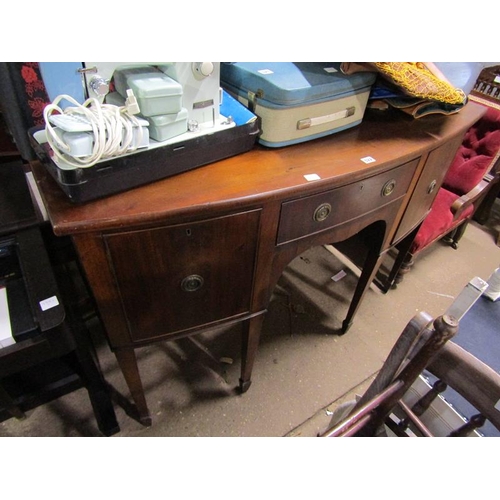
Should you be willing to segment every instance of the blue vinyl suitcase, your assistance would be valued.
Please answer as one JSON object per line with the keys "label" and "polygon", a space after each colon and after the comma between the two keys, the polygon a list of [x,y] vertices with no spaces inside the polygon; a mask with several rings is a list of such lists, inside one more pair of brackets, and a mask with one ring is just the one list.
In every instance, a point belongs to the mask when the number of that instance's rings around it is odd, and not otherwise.
{"label": "blue vinyl suitcase", "polygon": [[261,133],[258,142],[269,147],[280,147],[315,139],[353,127],[361,123],[372,86],[377,74],[368,72],[346,75],[340,72],[340,63],[303,62],[236,62],[221,64],[221,86],[261,118]]}

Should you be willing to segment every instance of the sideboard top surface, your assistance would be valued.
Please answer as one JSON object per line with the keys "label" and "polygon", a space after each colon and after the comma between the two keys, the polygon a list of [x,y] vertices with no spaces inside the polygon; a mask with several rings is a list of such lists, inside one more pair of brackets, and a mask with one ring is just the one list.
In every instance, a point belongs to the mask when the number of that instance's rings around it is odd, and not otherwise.
{"label": "sideboard top surface", "polygon": [[[291,199],[352,182],[378,173],[420,156],[452,137],[465,131],[483,115],[486,108],[470,101],[459,113],[450,116],[434,115],[415,120],[398,111],[380,112],[367,110],[362,125],[324,138],[286,147],[274,149],[256,145],[251,151],[106,198],[81,204],[72,203],[53,180],[40,162],[33,162],[32,168],[47,208],[55,232],[60,235],[112,229],[161,221],[167,217],[174,218],[205,216],[212,211],[221,211],[256,206],[266,201]],[[320,180],[308,181],[305,176],[315,174]]]}

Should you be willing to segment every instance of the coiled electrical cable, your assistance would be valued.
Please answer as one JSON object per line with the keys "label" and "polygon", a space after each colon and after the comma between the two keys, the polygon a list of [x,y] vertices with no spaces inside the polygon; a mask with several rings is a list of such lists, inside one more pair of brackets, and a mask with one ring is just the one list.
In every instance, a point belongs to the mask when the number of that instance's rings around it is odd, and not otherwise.
{"label": "coiled electrical cable", "polygon": [[[125,106],[118,106],[107,104],[101,104],[96,98],[89,98],[82,104],[78,103],[75,99],[68,95],[60,95],[50,104],[44,108],[45,127],[47,140],[53,151],[55,156],[67,164],[74,167],[91,167],[103,159],[122,155],[133,151],[138,148],[133,144],[140,144],[142,140],[142,127],[135,115],[139,110],[133,93],[129,93]],[[70,156],[70,147],[56,132],[49,118],[54,113],[79,115],[83,120],[87,121],[92,130],[93,136],[93,146],[91,155],[81,157]],[[62,109],[59,105],[63,99],[74,105]],[[134,139],[134,128],[138,135]]]}

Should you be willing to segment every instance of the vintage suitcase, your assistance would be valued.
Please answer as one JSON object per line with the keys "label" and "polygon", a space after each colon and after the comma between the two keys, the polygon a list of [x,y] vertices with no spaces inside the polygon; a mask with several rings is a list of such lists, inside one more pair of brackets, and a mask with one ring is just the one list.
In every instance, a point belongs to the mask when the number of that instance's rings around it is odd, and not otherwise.
{"label": "vintage suitcase", "polygon": [[340,63],[302,62],[236,62],[221,64],[221,85],[241,102],[261,118],[261,134],[258,142],[269,147],[281,147],[310,140],[332,134],[357,125],[361,123],[369,96],[371,87],[376,78],[376,73],[364,72],[347,76],[340,72]]}

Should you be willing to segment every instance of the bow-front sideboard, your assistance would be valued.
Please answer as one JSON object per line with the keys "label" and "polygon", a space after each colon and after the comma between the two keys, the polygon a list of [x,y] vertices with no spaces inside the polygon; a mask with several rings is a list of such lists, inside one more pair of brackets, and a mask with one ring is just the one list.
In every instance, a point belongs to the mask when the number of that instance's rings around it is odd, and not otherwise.
{"label": "bow-front sideboard", "polygon": [[293,259],[312,246],[341,242],[362,231],[369,231],[369,250],[341,332],[346,332],[387,251],[415,229],[425,217],[466,130],[483,115],[484,107],[469,102],[459,113],[450,116],[434,115],[415,120],[397,111],[367,111],[361,125],[328,137],[279,149],[271,149],[256,145],[251,151],[131,190],[84,204],[71,203],[40,162],[34,161],[31,166],[56,235],[71,235],[93,294],[112,350],[115,354],[143,424],[150,425],[151,421],[134,349],[154,342],[165,341],[196,334],[205,329],[237,323],[242,325],[241,391],[248,390],[264,317],[274,288],[284,269]]}

